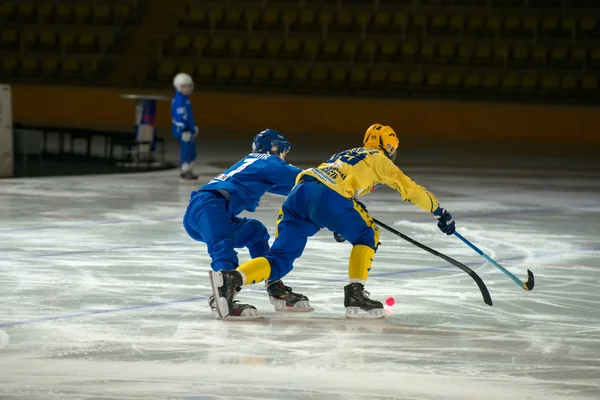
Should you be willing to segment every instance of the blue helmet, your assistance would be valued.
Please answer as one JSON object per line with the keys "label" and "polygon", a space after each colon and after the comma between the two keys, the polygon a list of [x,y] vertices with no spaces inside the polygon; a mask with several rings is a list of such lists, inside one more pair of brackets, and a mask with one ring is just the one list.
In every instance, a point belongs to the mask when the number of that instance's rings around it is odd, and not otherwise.
{"label": "blue helmet", "polygon": [[254,152],[268,153],[272,153],[279,154],[283,152],[291,150],[291,145],[289,141],[280,133],[274,130],[270,129],[266,129],[255,136],[253,141],[252,148]]}

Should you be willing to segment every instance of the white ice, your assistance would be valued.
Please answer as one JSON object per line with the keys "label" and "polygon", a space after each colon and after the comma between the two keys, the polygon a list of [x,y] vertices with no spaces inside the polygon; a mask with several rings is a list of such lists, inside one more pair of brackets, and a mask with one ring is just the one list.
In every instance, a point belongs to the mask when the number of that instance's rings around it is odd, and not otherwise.
{"label": "white ice", "polygon": [[[457,239],[440,234],[431,217],[386,189],[364,198],[371,214],[410,236],[471,266],[486,281],[495,305],[485,306],[476,284],[464,272],[384,231],[367,288],[380,301],[393,295],[397,304],[387,308],[385,321],[346,321],[342,301],[350,245],[335,243],[329,231],[323,231],[312,239],[285,283],[309,297],[315,310],[312,314],[286,315],[274,313],[262,286],[246,287],[239,298],[256,305],[265,319],[255,322],[214,321],[207,306],[209,258],[204,245],[188,238],[180,223],[192,188],[178,184],[175,172],[106,176],[3,180],[0,184],[0,396],[4,399],[309,399],[487,399],[600,399],[600,180],[597,171],[546,169],[441,167],[434,164],[408,166],[404,172],[434,192],[455,217],[460,232],[523,280],[529,268],[537,275],[535,290],[524,291]],[[267,195],[255,215],[273,232],[281,197]],[[204,182],[221,170],[206,164],[198,170]],[[249,259],[246,251],[240,251],[241,260]]]}

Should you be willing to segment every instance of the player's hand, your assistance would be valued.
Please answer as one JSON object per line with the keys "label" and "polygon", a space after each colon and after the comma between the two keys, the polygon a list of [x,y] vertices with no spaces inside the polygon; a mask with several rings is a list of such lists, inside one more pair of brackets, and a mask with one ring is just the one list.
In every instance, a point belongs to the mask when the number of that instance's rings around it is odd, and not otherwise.
{"label": "player's hand", "polygon": [[452,217],[452,216],[446,209],[438,207],[433,213],[433,214],[438,221],[437,225],[440,230],[448,235],[452,235],[455,231],[455,222]]}
{"label": "player's hand", "polygon": [[345,238],[342,237],[339,233],[335,232],[333,232],[333,236],[336,241],[336,242],[341,243],[345,242]]}
{"label": "player's hand", "polygon": [[187,131],[183,131],[181,137],[183,142],[187,142],[186,143],[192,140],[192,136],[191,132]]}

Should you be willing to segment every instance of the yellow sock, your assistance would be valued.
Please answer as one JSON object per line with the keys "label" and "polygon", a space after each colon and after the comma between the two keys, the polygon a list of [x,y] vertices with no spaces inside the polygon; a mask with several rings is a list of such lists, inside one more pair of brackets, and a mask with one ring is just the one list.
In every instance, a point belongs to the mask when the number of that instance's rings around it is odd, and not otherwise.
{"label": "yellow sock", "polygon": [[352,249],[349,262],[349,274],[350,282],[363,282],[367,280],[375,252],[372,248],[364,245],[355,245]]}
{"label": "yellow sock", "polygon": [[269,262],[266,258],[262,257],[258,257],[239,266],[236,270],[242,274],[243,280],[243,284],[248,285],[267,280],[270,275],[271,271],[271,267]]}

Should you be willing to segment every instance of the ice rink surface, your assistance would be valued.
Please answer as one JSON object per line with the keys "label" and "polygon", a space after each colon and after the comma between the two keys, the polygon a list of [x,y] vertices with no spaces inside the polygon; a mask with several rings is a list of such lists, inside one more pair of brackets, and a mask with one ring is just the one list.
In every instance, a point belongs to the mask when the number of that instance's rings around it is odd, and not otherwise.
{"label": "ice rink surface", "polygon": [[[396,305],[386,308],[387,319],[376,321],[345,320],[343,296],[350,245],[336,243],[328,230],[315,235],[285,282],[310,298],[315,312],[301,315],[275,314],[262,285],[244,288],[239,299],[255,304],[265,319],[252,322],[214,321],[207,306],[209,258],[204,245],[188,238],[180,222],[193,187],[180,185],[173,171],[145,174],[5,180],[0,185],[0,399],[382,399],[425,400],[443,399],[504,400],[600,399],[600,177],[597,171],[535,164],[511,167],[416,164],[403,168],[408,175],[431,190],[454,216],[458,231],[523,280],[529,268],[537,275],[535,290],[527,293],[454,237],[441,235],[431,217],[386,189],[363,198],[372,215],[413,238],[471,266],[485,280],[494,301],[493,308],[484,304],[476,284],[464,272],[384,231],[366,289],[379,301],[394,296]],[[264,222],[272,234],[282,198],[267,194],[254,216]],[[206,164],[197,170],[203,183],[222,170]],[[241,261],[249,259],[246,251],[240,251]]]}

